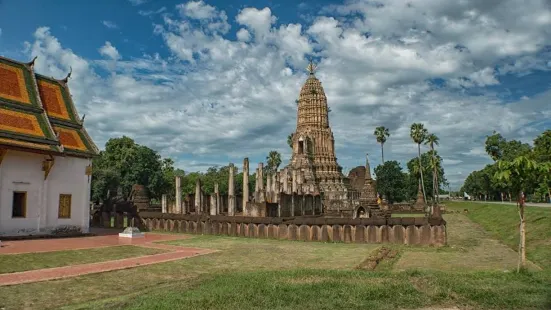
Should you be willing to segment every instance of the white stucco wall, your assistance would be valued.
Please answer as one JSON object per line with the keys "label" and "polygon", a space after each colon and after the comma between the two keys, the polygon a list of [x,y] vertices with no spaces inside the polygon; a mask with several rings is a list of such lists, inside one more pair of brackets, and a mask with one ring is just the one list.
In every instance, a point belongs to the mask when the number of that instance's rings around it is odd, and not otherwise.
{"label": "white stucco wall", "polygon": [[[8,150],[0,166],[0,235],[19,235],[43,233],[47,233],[58,227],[65,226],[78,226],[84,232],[89,232],[89,209],[90,181],[85,172],[86,166],[91,162],[87,159],[71,157],[55,157],[55,163],[46,180],[44,180],[44,171],[42,171],[42,161],[47,157],[43,155]],[[27,191],[26,218],[12,218],[13,191]],[[71,194],[71,219],[58,219],[59,194]]]}

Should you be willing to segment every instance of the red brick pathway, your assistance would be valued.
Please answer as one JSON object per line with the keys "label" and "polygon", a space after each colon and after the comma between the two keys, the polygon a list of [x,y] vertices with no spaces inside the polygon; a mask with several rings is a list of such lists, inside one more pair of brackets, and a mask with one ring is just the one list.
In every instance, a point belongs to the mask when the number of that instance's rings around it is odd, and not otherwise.
{"label": "red brick pathway", "polygon": [[4,274],[0,274],[0,286],[12,285],[72,277],[88,274],[124,269],[153,264],[172,261],[216,252],[216,250],[184,247],[151,243],[154,241],[162,241],[182,239],[186,236],[155,234],[146,233],[145,238],[133,239],[120,238],[117,236],[109,236],[59,239],[12,241],[1,244],[4,246],[0,249],[0,255],[5,254],[17,254],[35,252],[45,252],[103,247],[123,245],[133,245],[170,251],[166,253],[87,264],[75,265]]}
{"label": "red brick pathway", "polygon": [[138,245],[151,244],[152,242],[176,240],[189,238],[187,236],[177,235],[146,233],[144,238],[119,238],[118,235],[111,235],[87,237],[67,238],[44,239],[9,241],[3,241],[0,250],[0,255],[5,254],[15,254],[58,251],[69,250],[75,250],[95,248],[125,245]]}

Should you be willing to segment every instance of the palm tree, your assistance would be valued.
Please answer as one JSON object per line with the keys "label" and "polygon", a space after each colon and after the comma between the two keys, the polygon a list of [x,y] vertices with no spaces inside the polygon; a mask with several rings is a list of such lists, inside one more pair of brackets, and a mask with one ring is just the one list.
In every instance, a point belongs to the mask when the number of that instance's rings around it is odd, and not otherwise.
{"label": "palm tree", "polygon": [[272,151],[271,150],[266,158],[267,165],[267,169],[266,169],[268,173],[275,173],[281,163],[281,155],[278,151],[273,150]]}
{"label": "palm tree", "polygon": [[380,143],[381,147],[382,162],[384,165],[384,144],[387,140],[387,139],[390,135],[388,128],[387,128],[383,126],[380,126],[375,129],[374,134],[376,137],[377,142]]}
{"label": "palm tree", "polygon": [[439,144],[439,138],[434,134],[428,134],[426,138],[425,145],[429,144],[432,155],[431,153],[431,164],[433,171],[433,200],[434,198],[436,202],[438,205],[438,191],[439,187],[438,182],[438,173],[437,169],[440,163],[436,163],[435,150],[435,145],[438,146]]}
{"label": "palm tree", "polygon": [[428,130],[426,129],[422,123],[414,123],[411,125],[410,132],[410,136],[414,142],[418,145],[418,157],[421,181],[423,196],[426,203],[426,195],[424,186],[423,175],[423,169],[421,160],[421,156],[420,145],[425,141],[428,134]]}
{"label": "palm tree", "polygon": [[287,138],[287,142],[290,148],[292,149],[293,147],[293,138],[294,134],[292,132]]}

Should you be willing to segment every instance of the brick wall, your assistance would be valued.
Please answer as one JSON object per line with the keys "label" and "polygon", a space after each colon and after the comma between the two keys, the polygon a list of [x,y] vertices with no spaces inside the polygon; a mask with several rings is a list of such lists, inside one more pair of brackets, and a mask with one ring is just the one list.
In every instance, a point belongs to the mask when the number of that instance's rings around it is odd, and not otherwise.
{"label": "brick wall", "polygon": [[139,212],[144,227],[151,231],[155,230],[195,234],[206,234],[291,240],[330,242],[361,243],[381,243],[412,244],[443,246],[447,241],[445,220],[438,218],[398,218],[380,219],[376,218],[364,219],[329,218],[266,218],[188,215],[165,214],[153,212]]}

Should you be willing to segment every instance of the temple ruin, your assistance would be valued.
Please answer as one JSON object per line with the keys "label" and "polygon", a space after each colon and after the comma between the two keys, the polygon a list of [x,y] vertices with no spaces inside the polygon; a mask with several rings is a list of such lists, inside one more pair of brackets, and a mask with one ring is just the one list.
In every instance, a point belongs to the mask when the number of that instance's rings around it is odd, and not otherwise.
{"label": "temple ruin", "polygon": [[[134,186],[133,197],[142,207],[139,216],[141,226],[148,228],[191,233],[211,234],[310,241],[357,242],[382,242],[442,245],[446,243],[445,223],[437,207],[431,216],[402,218],[391,218],[391,212],[423,212],[426,205],[420,188],[416,204],[393,204],[391,210],[379,200],[367,153],[365,165],[354,168],[346,178],[343,174],[335,153],[335,140],[329,123],[327,99],[320,81],[315,76],[315,65],[311,62],[308,67],[309,76],[301,89],[297,102],[297,127],[291,138],[292,154],[287,165],[280,170],[266,171],[263,163],[259,163],[254,174],[250,175],[249,158],[244,158],[242,167],[243,177],[241,191],[236,190],[237,167],[231,162],[229,166],[227,194],[221,194],[219,184],[215,182],[213,192],[205,192],[200,179],[196,180],[194,193],[183,195],[181,177],[176,177],[175,201],[170,202],[166,194],[162,198],[160,207],[143,210],[145,191],[143,187]],[[102,218],[98,218],[98,224],[110,225],[109,215],[102,214]],[[255,189],[249,188],[249,177],[255,177]],[[122,216],[117,216],[114,227],[122,225]]]}

